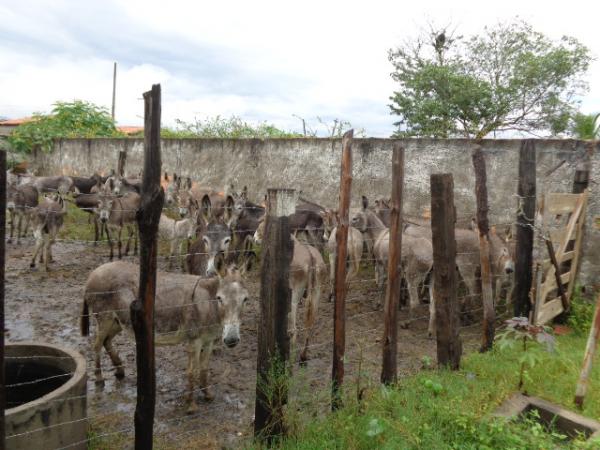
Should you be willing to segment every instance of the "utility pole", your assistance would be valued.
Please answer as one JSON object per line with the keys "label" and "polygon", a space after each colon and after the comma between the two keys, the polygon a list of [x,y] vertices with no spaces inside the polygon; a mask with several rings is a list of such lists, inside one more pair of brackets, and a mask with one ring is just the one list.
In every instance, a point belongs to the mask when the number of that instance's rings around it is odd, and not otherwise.
{"label": "utility pole", "polygon": [[117,66],[117,62],[114,62],[113,75],[113,82],[112,99],[112,103],[111,116],[114,123],[115,117],[115,108],[116,88],[116,84]]}

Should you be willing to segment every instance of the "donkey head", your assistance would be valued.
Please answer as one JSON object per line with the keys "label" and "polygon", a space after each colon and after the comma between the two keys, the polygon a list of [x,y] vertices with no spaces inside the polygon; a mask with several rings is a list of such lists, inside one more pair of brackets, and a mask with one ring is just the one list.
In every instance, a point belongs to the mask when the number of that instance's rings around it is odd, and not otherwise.
{"label": "donkey head", "polygon": [[165,190],[165,200],[166,204],[170,206],[177,203],[177,199],[181,186],[181,177],[178,177],[176,173],[173,174],[173,178],[169,181],[168,180],[168,175],[169,174],[165,173],[165,181],[168,181],[167,186]]}
{"label": "donkey head", "polygon": [[496,232],[495,227],[490,230],[490,255],[495,273],[500,274],[504,273],[509,274],[513,273],[515,269],[515,265],[510,248],[510,243],[501,238]]}
{"label": "donkey head", "polygon": [[220,258],[227,256],[232,237],[232,233],[229,227],[223,222],[215,220],[211,220],[207,225],[202,237],[205,251],[208,259],[206,267],[206,276],[214,276],[217,272],[217,266],[216,262]]}
{"label": "donkey head", "polygon": [[99,217],[102,222],[105,223],[108,221],[112,208],[114,200],[112,197],[103,195],[99,196],[97,209],[96,207],[95,212]]}
{"label": "donkey head", "polygon": [[225,264],[222,258],[219,258],[217,264],[217,275],[219,279],[219,286],[217,290],[216,297],[218,312],[223,324],[222,340],[225,345],[230,348],[236,346],[240,340],[240,333],[241,317],[244,305],[248,303],[249,295],[239,271],[234,267],[224,268]]}

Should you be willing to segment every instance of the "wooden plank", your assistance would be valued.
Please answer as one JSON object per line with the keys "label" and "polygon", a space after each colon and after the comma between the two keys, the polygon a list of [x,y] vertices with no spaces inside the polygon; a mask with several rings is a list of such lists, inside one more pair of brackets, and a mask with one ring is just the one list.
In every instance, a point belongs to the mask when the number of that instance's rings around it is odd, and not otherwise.
{"label": "wooden plank", "polygon": [[[566,227],[565,238],[568,241],[573,234],[573,233],[577,228],[580,216],[586,201],[586,195],[579,195],[576,207],[572,214]],[[556,252],[556,256],[557,260],[561,260],[563,255],[566,251],[567,246],[567,242],[563,241],[563,242],[558,248]]]}
{"label": "wooden plank", "polygon": [[574,256],[570,267],[572,276],[569,281],[569,285],[567,291],[567,297],[570,299],[574,290],[575,284],[579,271],[579,264],[582,244],[583,242],[583,237],[585,230],[584,228],[586,219],[587,209],[587,204],[589,192],[587,189],[580,195],[584,196],[583,201],[583,206],[580,215],[576,232],[576,238],[573,250]]}
{"label": "wooden plank", "polygon": [[157,254],[157,233],[164,200],[164,192],[160,184],[161,168],[160,128],[161,120],[161,87],[156,83],[151,90],[143,94],[145,109],[144,134],[144,166],[141,193],[141,202],[137,217],[140,239],[140,273],[138,298],[131,303],[130,312],[132,323],[136,338],[137,390],[136,408],[134,417],[135,429],[135,450],[152,449],[153,443],[153,426],[155,406],[156,387],[154,333],[154,304],[156,288]]}
{"label": "wooden plank", "polygon": [[475,145],[472,152],[472,159],[475,175],[475,188],[477,211],[477,225],[479,237],[479,245],[483,310],[483,325],[482,344],[480,350],[483,352],[492,350],[495,332],[495,313],[492,283],[490,257],[489,232],[488,210],[487,177],[485,161],[483,153],[480,145]]}
{"label": "wooden plank", "polygon": [[431,188],[431,219],[433,254],[434,263],[433,280],[437,350],[438,366],[448,366],[455,370],[459,368],[462,351],[462,344],[459,334],[459,308],[457,296],[458,281],[456,268],[455,211],[453,195],[453,179],[451,174],[432,174],[430,178]]}
{"label": "wooden plank", "polygon": [[560,214],[563,215],[572,213],[576,209],[580,194],[569,194],[555,193],[551,193],[547,195],[545,207],[545,212],[550,215],[556,215]]}
{"label": "wooden plank", "polygon": [[[565,253],[560,261],[558,261],[559,264],[565,262],[569,261],[574,258],[575,253],[574,251],[570,251],[566,253]],[[548,258],[549,259],[544,259],[542,262],[543,270],[547,270],[552,264],[551,260]]]}
{"label": "wooden plank", "polygon": [[[557,281],[554,275],[555,273],[554,267],[551,267],[546,274],[546,279],[542,286],[542,305],[546,304],[545,303],[545,299],[549,293],[557,288]],[[565,273],[561,274],[560,278],[562,285],[564,285],[569,282],[571,274],[569,271]]]}
{"label": "wooden plank", "polygon": [[337,247],[335,280],[333,356],[332,367],[332,411],[342,406],[341,394],[340,390],[343,383],[344,373],[345,338],[345,315],[346,279],[346,264],[349,218],[349,211],[352,177],[352,150],[353,130],[348,130],[342,138],[342,159],[341,164],[339,205],[340,221],[337,228],[336,241]]}
{"label": "wooden plank", "polygon": [[559,263],[556,258],[551,240],[545,239],[548,251],[554,269],[557,288],[562,304],[564,311],[568,311],[569,307],[569,302],[566,296],[561,277],[560,276],[560,270]]}
{"label": "wooden plank", "polygon": [[532,284],[533,250],[533,243],[534,235],[533,228],[536,211],[536,159],[535,144],[532,139],[522,140],[519,158],[519,170],[518,193],[520,206],[517,216],[515,272],[515,286],[514,317],[529,317],[531,307],[530,300],[530,292]]}
{"label": "wooden plank", "polygon": [[404,148],[398,143],[394,143],[392,161],[392,192],[390,217],[391,219],[389,237],[388,280],[384,310],[384,333],[383,338],[381,383],[390,384],[397,382],[397,339],[398,335],[397,328],[397,315],[401,286],[401,254],[403,221],[402,216],[404,171]]}
{"label": "wooden plank", "polygon": [[556,297],[543,305],[537,318],[536,325],[544,325],[555,317],[563,312],[562,302],[560,298]]}
{"label": "wooden plank", "polygon": [[267,189],[267,212],[261,272],[260,305],[260,314],[258,332],[257,373],[255,407],[254,436],[269,444],[285,433],[284,406],[287,402],[287,383],[282,383],[281,377],[286,377],[288,373],[281,373],[280,370],[286,371],[290,353],[290,345],[287,327],[291,300],[291,292],[289,283],[290,269],[294,245],[292,240],[288,216],[294,212],[297,197],[295,191],[290,189]]}
{"label": "wooden plank", "polygon": [[592,367],[592,363],[594,358],[594,354],[600,340],[600,293],[597,298],[593,321],[587,341],[582,368],[576,389],[575,402],[579,408],[583,408],[583,403],[587,389],[589,377]]}

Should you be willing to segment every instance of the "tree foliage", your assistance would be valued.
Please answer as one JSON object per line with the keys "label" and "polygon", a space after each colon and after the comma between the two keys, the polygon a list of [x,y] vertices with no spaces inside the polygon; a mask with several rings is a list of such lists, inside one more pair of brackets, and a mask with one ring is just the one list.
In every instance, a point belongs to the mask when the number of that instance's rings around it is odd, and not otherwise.
{"label": "tree foliage", "polygon": [[525,22],[518,20],[510,23],[486,27],[481,34],[466,38],[446,29],[437,30],[433,29],[400,47],[389,50],[389,59],[394,67],[392,78],[399,83],[399,88],[391,97],[391,112],[400,116],[395,136],[421,136],[445,138],[456,136],[481,138],[492,132],[522,132],[534,134],[557,134],[566,130],[571,116],[577,104],[577,97],[587,89],[587,84],[582,80],[591,60],[589,50],[574,38],[564,37],[557,42],[534,30]]}
{"label": "tree foliage", "polygon": [[17,127],[10,135],[8,139],[13,148],[20,152],[29,153],[34,147],[38,147],[45,151],[51,151],[53,140],[57,138],[83,138],[120,136],[107,109],[86,101],[77,100],[72,102],[55,102],[51,114],[34,113],[31,120]]}
{"label": "tree foliage", "polygon": [[300,137],[301,135],[294,132],[282,130],[273,125],[266,122],[262,122],[256,125],[246,122],[239,117],[233,116],[225,118],[218,115],[201,120],[196,118],[193,122],[187,122],[177,119],[175,128],[163,128],[161,131],[161,136],[167,138],[277,138],[281,138]]}
{"label": "tree foliage", "polygon": [[571,132],[577,139],[587,139],[591,140],[596,139],[600,139],[600,113],[596,114],[585,114],[578,112],[572,117]]}

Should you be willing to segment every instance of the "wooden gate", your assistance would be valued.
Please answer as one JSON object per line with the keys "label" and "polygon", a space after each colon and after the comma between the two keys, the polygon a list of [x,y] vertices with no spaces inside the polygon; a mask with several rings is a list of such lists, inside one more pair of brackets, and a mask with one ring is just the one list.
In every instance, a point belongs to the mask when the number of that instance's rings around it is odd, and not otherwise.
{"label": "wooden gate", "polygon": [[[582,194],[547,194],[541,204],[538,216],[541,220],[541,228],[544,234],[542,238],[549,245],[538,248],[540,256],[547,253],[547,258],[541,260],[537,267],[533,321],[537,325],[543,325],[567,309],[575,286],[581,250],[583,227],[585,222],[588,193],[586,189]],[[560,290],[558,280],[560,280]]]}

